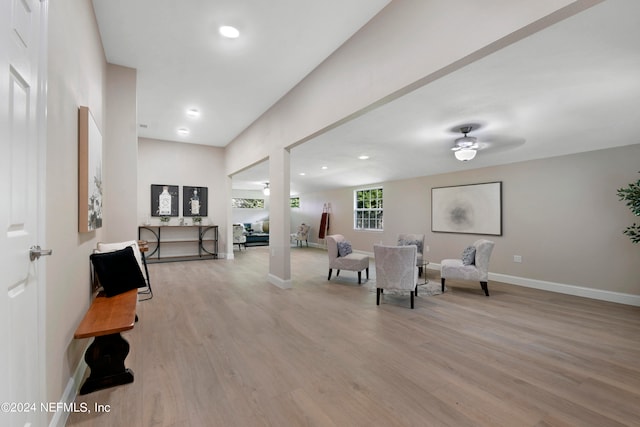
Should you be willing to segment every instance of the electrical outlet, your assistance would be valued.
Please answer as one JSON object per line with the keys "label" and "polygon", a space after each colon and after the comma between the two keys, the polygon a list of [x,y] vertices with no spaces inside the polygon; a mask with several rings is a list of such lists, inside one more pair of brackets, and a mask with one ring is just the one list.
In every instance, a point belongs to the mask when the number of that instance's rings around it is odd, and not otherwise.
{"label": "electrical outlet", "polygon": [[517,263],[521,263],[522,261],[522,256],[518,255],[514,255],[513,257],[513,261]]}

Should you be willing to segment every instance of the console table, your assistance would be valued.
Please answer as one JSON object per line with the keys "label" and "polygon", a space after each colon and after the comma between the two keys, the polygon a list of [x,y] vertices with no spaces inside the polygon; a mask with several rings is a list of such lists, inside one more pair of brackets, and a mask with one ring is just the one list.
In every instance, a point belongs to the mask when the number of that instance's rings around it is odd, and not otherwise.
{"label": "console table", "polygon": [[[149,241],[149,251],[146,255],[146,259],[148,263],[209,259],[218,259],[218,225],[145,225],[138,228],[138,239]],[[168,251],[168,244],[173,247],[188,248],[190,249],[188,254],[177,254],[173,251]],[[165,248],[165,253],[170,252],[168,256],[161,253],[161,248]]]}

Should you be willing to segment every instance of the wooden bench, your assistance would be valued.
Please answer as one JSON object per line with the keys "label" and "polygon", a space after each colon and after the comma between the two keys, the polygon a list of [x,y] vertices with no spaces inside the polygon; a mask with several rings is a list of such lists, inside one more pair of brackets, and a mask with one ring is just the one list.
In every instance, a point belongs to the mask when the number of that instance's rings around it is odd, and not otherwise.
{"label": "wooden bench", "polygon": [[102,389],[133,382],[134,378],[131,370],[126,368],[124,363],[129,351],[129,343],[121,336],[121,332],[133,329],[136,319],[137,289],[133,289],[124,293],[111,297],[107,297],[103,294],[98,294],[74,334],[74,339],[80,339],[94,337],[94,340],[85,353],[85,360],[90,369],[90,374],[80,389],[81,395]]}

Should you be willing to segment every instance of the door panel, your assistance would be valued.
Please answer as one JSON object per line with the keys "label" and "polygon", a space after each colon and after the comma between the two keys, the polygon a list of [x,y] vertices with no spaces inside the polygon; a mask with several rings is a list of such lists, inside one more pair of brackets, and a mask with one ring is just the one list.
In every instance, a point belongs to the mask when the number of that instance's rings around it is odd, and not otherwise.
{"label": "door panel", "polygon": [[35,411],[20,410],[20,406],[14,407],[17,411],[0,413],[0,425],[23,426],[38,426],[46,423],[46,413],[41,412],[43,381],[40,366],[40,354],[44,348],[44,331],[40,329],[43,304],[40,300],[40,270],[42,261],[30,261],[29,247],[41,243],[37,240],[44,232],[38,229],[39,221],[38,202],[40,195],[38,158],[43,146],[39,140],[38,125],[45,120],[44,114],[39,115],[38,98],[39,71],[46,63],[46,55],[39,46],[41,28],[44,24],[40,11],[47,3],[33,0],[0,0],[0,101],[0,259],[2,263],[0,278],[0,340],[3,344],[0,356],[0,401],[17,404],[36,403]]}
{"label": "door panel", "polygon": [[28,232],[26,225],[27,208],[29,200],[27,193],[29,189],[27,185],[29,165],[27,155],[28,149],[29,103],[30,89],[26,82],[13,67],[10,71],[10,81],[8,102],[9,106],[9,115],[8,119],[10,136],[9,137],[11,165],[10,190],[10,206],[9,229],[11,233],[18,231]]}

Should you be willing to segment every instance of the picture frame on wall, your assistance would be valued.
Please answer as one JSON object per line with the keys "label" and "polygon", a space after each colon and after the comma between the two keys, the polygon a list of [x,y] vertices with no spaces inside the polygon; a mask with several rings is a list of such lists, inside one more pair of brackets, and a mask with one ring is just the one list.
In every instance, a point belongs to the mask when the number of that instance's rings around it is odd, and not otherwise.
{"label": "picture frame on wall", "polygon": [[187,186],[183,186],[183,217],[204,217],[208,216],[208,187]]}
{"label": "picture frame on wall", "polygon": [[502,236],[502,182],[490,182],[486,183],[434,188],[431,191],[432,217],[432,232],[459,233]]}
{"label": "picture frame on wall", "polygon": [[102,171],[102,137],[94,118],[87,106],[80,106],[78,113],[78,231],[82,233],[94,231],[102,227],[103,216]]}
{"label": "picture frame on wall", "polygon": [[158,217],[166,216],[171,217],[177,217],[179,214],[179,186],[175,185],[161,185],[151,184],[151,216]]}

